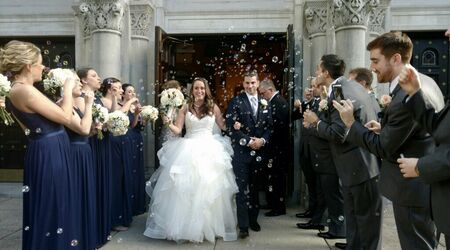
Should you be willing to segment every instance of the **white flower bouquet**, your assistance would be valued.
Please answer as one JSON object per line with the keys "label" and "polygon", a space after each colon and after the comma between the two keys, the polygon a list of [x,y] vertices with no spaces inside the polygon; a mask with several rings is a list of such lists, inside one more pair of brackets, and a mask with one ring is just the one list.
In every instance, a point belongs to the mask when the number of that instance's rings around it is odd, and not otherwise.
{"label": "white flower bouquet", "polygon": [[171,88],[164,90],[160,95],[160,106],[161,112],[170,117],[172,112],[175,108],[179,108],[183,105],[184,99],[184,97],[181,91],[175,88]]}
{"label": "white flower bouquet", "polygon": [[142,107],[141,115],[143,120],[147,122],[148,121],[155,122],[157,119],[159,114],[158,109],[150,105],[147,105]]}
{"label": "white flower bouquet", "polygon": [[393,98],[389,95],[385,95],[387,94],[380,96],[380,101],[379,101],[381,109],[382,108],[386,108],[391,103],[392,99]]}
{"label": "white flower bouquet", "polygon": [[107,108],[104,107],[99,104],[95,103],[92,108],[92,118],[94,123],[96,127],[99,126],[100,126],[100,128],[97,128],[97,138],[101,140],[102,138],[103,140],[103,135],[101,127],[103,124],[104,123],[108,120],[108,112]]}
{"label": "white flower bouquet", "polygon": [[0,118],[4,123],[6,126],[10,125],[15,122],[14,121],[11,116],[6,110],[5,105],[5,99],[9,94],[11,87],[11,83],[5,75],[0,74]]}
{"label": "white flower bouquet", "polygon": [[320,112],[328,110],[328,103],[327,99],[321,99],[321,101],[319,103],[318,111]]}
{"label": "white flower bouquet", "polygon": [[73,72],[69,69],[56,68],[50,70],[47,76],[43,81],[43,84],[44,92],[55,100],[59,99],[61,96],[63,92],[63,88],[65,81],[69,78],[73,78]]}
{"label": "white flower bouquet", "polygon": [[114,136],[118,136],[126,134],[130,122],[128,117],[126,114],[119,110],[118,110],[111,113],[109,113],[107,122],[106,123],[107,128],[113,135]]}

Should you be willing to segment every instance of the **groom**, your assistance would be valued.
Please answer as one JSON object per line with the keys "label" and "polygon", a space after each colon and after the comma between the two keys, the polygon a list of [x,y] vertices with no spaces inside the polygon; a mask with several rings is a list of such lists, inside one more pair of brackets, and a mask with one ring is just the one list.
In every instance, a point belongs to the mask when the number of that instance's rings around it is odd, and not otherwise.
{"label": "groom", "polygon": [[[259,232],[261,228],[257,221],[259,211],[258,188],[257,182],[259,178],[262,168],[262,163],[267,161],[263,148],[268,144],[272,128],[272,120],[268,105],[266,101],[258,97],[259,78],[256,71],[244,73],[244,78],[243,87],[245,91],[232,99],[228,107],[226,117],[226,124],[228,133],[232,140],[232,145],[234,152],[232,163],[239,191],[236,197],[238,222],[240,231],[238,236],[243,239],[249,236],[248,228]],[[238,121],[241,125],[240,129],[236,129],[232,126]]]}

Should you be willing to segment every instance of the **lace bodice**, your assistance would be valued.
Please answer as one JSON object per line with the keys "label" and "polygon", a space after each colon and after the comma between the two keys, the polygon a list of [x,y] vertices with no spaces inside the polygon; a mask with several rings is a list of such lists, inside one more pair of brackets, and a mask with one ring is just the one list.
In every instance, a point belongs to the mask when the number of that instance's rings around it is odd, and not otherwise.
{"label": "lace bodice", "polygon": [[190,112],[187,112],[185,117],[186,137],[192,137],[200,135],[212,135],[215,122],[215,117],[214,115],[210,116],[208,115],[200,119],[194,115]]}

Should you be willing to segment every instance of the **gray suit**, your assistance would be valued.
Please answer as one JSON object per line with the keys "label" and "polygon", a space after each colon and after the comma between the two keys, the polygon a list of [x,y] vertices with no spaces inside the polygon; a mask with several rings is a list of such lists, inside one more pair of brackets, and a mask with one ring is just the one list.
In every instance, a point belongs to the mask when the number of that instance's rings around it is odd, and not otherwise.
{"label": "gray suit", "polygon": [[[378,249],[380,244],[381,213],[382,203],[377,183],[379,171],[379,159],[368,151],[360,147],[353,143],[346,141],[346,130],[338,112],[332,105],[333,95],[332,93],[328,101],[329,106],[328,111],[328,119],[322,120],[317,127],[317,132],[319,136],[326,139],[330,142],[331,150],[338,175],[342,182],[344,201],[344,212],[346,221],[347,241],[347,249]],[[355,115],[357,119],[364,123],[371,120],[376,120],[379,109],[378,105],[374,106],[372,101],[366,90],[360,84],[341,78],[336,82],[341,84],[344,98],[354,100],[354,105],[356,108]]]}

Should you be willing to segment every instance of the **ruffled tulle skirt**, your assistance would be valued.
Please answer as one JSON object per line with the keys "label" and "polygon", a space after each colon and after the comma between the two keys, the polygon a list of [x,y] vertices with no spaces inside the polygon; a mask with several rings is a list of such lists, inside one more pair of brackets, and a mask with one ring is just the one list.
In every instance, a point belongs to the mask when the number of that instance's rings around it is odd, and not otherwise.
{"label": "ruffled tulle skirt", "polygon": [[227,241],[237,240],[236,227],[236,209],[234,196],[238,191],[231,163],[232,150],[229,139],[216,135],[207,135],[170,139],[158,153],[161,165],[147,184],[147,191],[151,198],[146,228],[144,235],[153,238],[180,241],[185,240],[195,242],[201,242],[205,239],[213,243],[218,236]]}

